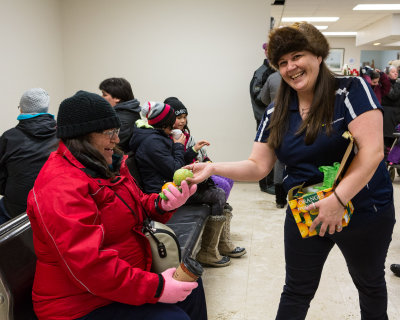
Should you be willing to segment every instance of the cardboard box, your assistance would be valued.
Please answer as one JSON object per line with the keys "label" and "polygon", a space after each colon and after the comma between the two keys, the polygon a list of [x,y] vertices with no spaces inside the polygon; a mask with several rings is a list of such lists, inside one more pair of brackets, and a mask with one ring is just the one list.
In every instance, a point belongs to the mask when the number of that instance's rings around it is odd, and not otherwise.
{"label": "cardboard box", "polygon": [[[319,225],[313,232],[309,232],[309,228],[318,214],[318,209],[309,211],[305,210],[305,207],[311,204],[327,197],[334,193],[333,192],[332,188],[320,190],[317,187],[323,184],[306,187],[298,186],[291,189],[288,194],[289,200],[289,205],[302,237],[306,238],[317,235],[320,229]],[[351,200],[344,211],[342,221],[342,226],[345,227],[349,224],[350,219],[354,210]]]}

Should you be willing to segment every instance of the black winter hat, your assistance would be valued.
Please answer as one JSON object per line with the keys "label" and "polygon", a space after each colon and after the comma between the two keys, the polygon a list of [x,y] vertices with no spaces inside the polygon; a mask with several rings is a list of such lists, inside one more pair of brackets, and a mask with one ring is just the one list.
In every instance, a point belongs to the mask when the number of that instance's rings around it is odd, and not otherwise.
{"label": "black winter hat", "polygon": [[176,116],[178,116],[182,114],[188,114],[188,112],[185,106],[184,105],[178,98],[174,97],[170,97],[166,99],[165,99],[164,103],[170,105],[174,110]]}
{"label": "black winter hat", "polygon": [[61,102],[57,118],[57,137],[66,139],[73,138],[91,133],[113,128],[119,128],[121,125],[120,121],[113,107],[103,98],[97,94],[84,91],[78,91],[75,95]]}

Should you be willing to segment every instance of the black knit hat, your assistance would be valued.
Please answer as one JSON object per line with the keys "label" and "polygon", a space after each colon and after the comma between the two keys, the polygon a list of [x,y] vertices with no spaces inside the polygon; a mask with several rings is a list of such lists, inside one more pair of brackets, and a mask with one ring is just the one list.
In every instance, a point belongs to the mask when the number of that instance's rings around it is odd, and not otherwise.
{"label": "black knit hat", "polygon": [[306,22],[297,22],[290,26],[279,28],[272,30],[269,36],[268,49],[268,53],[267,53],[270,64],[278,70],[278,60],[284,55],[291,52],[300,51],[309,51],[317,56],[321,56],[324,61],[329,53],[329,45],[324,35],[316,28],[313,25]]}
{"label": "black knit hat", "polygon": [[97,94],[84,91],[78,91],[75,95],[61,102],[57,118],[57,137],[63,139],[73,138],[91,133],[113,128],[119,128],[121,125],[120,121],[113,107],[103,98]]}
{"label": "black knit hat", "polygon": [[166,99],[165,99],[164,103],[167,104],[169,104],[174,110],[176,116],[178,116],[182,114],[188,114],[188,112],[185,106],[184,105],[178,98],[174,97],[170,97]]}

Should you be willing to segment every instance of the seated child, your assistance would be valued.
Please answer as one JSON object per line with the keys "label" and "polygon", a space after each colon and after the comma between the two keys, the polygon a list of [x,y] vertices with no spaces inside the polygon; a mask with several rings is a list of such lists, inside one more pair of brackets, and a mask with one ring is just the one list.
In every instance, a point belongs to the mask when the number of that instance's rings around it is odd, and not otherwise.
{"label": "seated child", "polygon": [[142,108],[142,114],[147,117],[148,123],[142,120],[137,120],[130,143],[130,149],[134,152],[134,156],[141,181],[141,186],[145,193],[159,193],[163,185],[167,182],[171,181],[175,171],[185,165],[184,159],[185,149],[184,145],[186,138],[185,136],[171,140],[170,136],[176,117],[173,109],[168,105],[158,102],[147,102]]}
{"label": "seated child", "polygon": [[[213,176],[203,183],[198,185],[198,191],[193,196],[189,198],[188,203],[207,203],[211,205],[212,209],[212,215],[206,225],[203,235],[201,249],[197,256],[197,260],[204,265],[221,266],[222,262],[218,261],[220,256],[225,256],[237,258],[245,254],[246,252],[245,248],[237,247],[232,243],[230,236],[230,225],[232,217],[232,207],[226,202],[233,185],[233,180],[220,176]],[[186,138],[184,159],[186,164],[197,162],[211,161],[208,156],[204,147],[209,145],[209,141],[203,140],[195,141],[187,125],[187,117],[188,113],[187,109],[180,100],[174,97],[170,97],[163,102],[168,104],[175,110],[176,120],[174,125],[174,129],[180,129]]]}

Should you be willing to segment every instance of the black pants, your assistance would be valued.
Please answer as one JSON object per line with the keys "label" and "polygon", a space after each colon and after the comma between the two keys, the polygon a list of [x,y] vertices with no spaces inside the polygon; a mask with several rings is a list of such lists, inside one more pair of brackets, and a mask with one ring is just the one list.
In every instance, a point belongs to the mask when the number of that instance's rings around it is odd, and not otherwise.
{"label": "black pants", "polygon": [[211,215],[217,216],[223,214],[223,210],[226,203],[226,195],[224,191],[220,188],[208,183],[201,183],[203,184],[198,184],[198,188],[196,192],[187,200],[186,204],[200,204],[207,203],[211,208]]}
{"label": "black pants", "polygon": [[336,243],[346,260],[349,272],[355,285],[358,289],[362,320],[382,320],[387,319],[387,292],[385,279],[384,265],[395,222],[394,208],[392,204],[377,216],[364,223],[357,221],[352,225],[351,219],[349,226],[344,228],[342,232],[322,237],[316,236],[306,239],[302,239],[292,214],[287,214],[285,222],[285,244],[286,278],[276,319],[283,320],[301,320],[305,319],[310,303],[313,298],[318,287],[323,267],[330,251]]}
{"label": "black pants", "polygon": [[171,320],[207,320],[207,312],[205,296],[201,278],[198,279],[199,286],[195,289],[192,292],[184,301],[173,304],[155,303],[157,304],[147,304],[136,306],[119,303],[113,303],[95,310],[87,315],[75,320]]}

